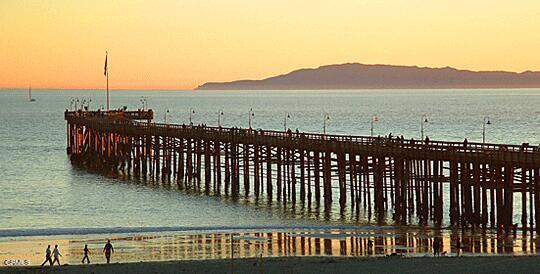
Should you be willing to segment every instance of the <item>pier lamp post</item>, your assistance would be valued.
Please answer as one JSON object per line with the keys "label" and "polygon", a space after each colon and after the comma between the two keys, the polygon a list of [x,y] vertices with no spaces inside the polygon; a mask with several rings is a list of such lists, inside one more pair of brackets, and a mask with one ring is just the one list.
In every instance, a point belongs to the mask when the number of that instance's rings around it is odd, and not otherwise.
{"label": "pier lamp post", "polygon": [[373,115],[370,122],[371,122],[370,133],[372,138],[374,134],[373,131],[374,133],[374,123],[377,122],[379,121],[377,120],[379,120],[377,116]]}
{"label": "pier lamp post", "polygon": [[326,113],[324,114],[323,129],[323,134],[326,135],[327,123],[328,120],[330,120],[330,117],[328,113]]}
{"label": "pier lamp post", "polygon": [[483,122],[482,137],[482,141],[483,145],[485,143],[485,139],[486,125],[491,125],[490,119],[487,115],[485,118],[484,116]]}
{"label": "pier lamp post", "polygon": [[86,102],[86,99],[82,99],[81,106],[81,110],[84,110],[84,106]]}
{"label": "pier lamp post", "polygon": [[189,122],[191,127],[193,125],[192,120],[192,114],[195,114],[195,110],[194,109],[190,109],[189,114]]}
{"label": "pier lamp post", "polygon": [[253,128],[252,127],[252,118],[254,117],[254,113],[252,108],[251,107],[248,113],[249,117],[248,117],[249,119],[248,121],[249,129]]}
{"label": "pier lamp post", "polygon": [[168,110],[170,109],[166,109],[164,117],[164,121],[166,125],[167,123],[167,116],[170,111]]}
{"label": "pier lamp post", "polygon": [[142,106],[142,110],[145,111],[147,108],[147,97],[141,96],[140,101]]}
{"label": "pier lamp post", "polygon": [[76,98],[75,103],[75,110],[78,110],[78,106],[79,100],[80,99]]}
{"label": "pier lamp post", "polygon": [[421,140],[423,143],[424,137],[424,124],[427,123],[428,123],[427,115],[425,114],[423,114],[421,118]]}
{"label": "pier lamp post", "polygon": [[90,104],[92,101],[90,98],[87,103],[87,107],[88,111],[90,108]]}
{"label": "pier lamp post", "polygon": [[284,118],[284,131],[287,131],[287,119],[290,118],[290,114],[287,112],[286,111]]}
{"label": "pier lamp post", "polygon": [[70,109],[73,110],[74,110],[73,105],[74,107],[75,99],[76,98],[71,98],[70,103]]}
{"label": "pier lamp post", "polygon": [[221,117],[225,115],[224,114],[223,110],[219,110],[218,115],[218,127],[221,127]]}

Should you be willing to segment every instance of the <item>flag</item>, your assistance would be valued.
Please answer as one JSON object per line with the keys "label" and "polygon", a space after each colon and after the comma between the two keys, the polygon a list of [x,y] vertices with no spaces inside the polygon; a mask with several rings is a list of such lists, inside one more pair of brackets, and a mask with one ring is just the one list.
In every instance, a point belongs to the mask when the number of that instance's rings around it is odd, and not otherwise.
{"label": "flag", "polygon": [[107,76],[107,53],[106,51],[106,56],[104,68],[104,75]]}

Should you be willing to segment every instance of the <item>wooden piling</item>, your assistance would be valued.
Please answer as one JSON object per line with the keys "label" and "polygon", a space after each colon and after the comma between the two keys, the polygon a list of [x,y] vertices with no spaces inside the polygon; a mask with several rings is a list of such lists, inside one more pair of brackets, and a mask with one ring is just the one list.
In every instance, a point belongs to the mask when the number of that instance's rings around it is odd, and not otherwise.
{"label": "wooden piling", "polygon": [[[316,134],[248,130],[150,123],[153,116],[151,111],[121,111],[99,112],[66,112],[66,151],[72,163],[109,174],[116,172],[125,178],[151,179],[153,183],[168,184],[175,180],[178,188],[218,195],[223,194],[238,199],[243,189],[243,199],[265,197],[270,204],[275,199],[295,211],[296,199],[310,210],[313,203],[318,211],[323,198],[325,216],[330,216],[333,203],[333,188],[337,191],[339,209],[343,212],[347,205],[359,217],[361,207],[367,210],[367,219],[371,218],[371,207],[375,208],[378,220],[384,220],[385,212],[392,212],[396,224],[408,224],[415,214],[422,225],[443,226],[444,212],[449,212],[450,226],[485,228],[489,225],[508,231],[514,226],[513,213],[520,212],[522,229],[534,228],[539,233],[540,213],[540,156],[538,147],[468,143],[434,141],[418,143],[413,140],[363,137],[359,136],[332,136]],[[521,197],[521,203],[514,208],[514,195]]]}

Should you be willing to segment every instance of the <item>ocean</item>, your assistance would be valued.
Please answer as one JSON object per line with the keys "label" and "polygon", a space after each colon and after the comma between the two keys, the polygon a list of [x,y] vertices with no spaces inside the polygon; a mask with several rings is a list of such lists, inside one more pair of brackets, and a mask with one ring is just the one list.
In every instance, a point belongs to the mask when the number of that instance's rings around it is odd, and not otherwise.
{"label": "ocean", "polygon": [[[303,211],[292,211],[276,206],[271,207],[248,200],[235,200],[179,190],[172,186],[146,183],[95,174],[73,167],[66,154],[66,124],[63,118],[64,112],[75,99],[90,101],[90,109],[101,108],[105,103],[105,92],[101,90],[33,90],[34,102],[29,102],[27,91],[6,89],[0,92],[0,236],[19,236],[189,230],[203,230],[225,228],[318,227],[356,227],[373,224],[367,216],[326,218]],[[540,144],[540,89],[513,89],[487,90],[398,90],[278,91],[111,91],[111,108],[141,108],[141,97],[145,98],[149,107],[155,111],[155,121],[164,121],[166,114],[168,123],[188,124],[191,111],[194,124],[216,125],[220,111],[223,126],[247,127],[249,110],[253,110],[253,128],[283,130],[285,118],[288,114],[287,127],[307,132],[322,132],[325,114],[329,115],[326,132],[337,134],[370,135],[372,118],[377,117],[373,125],[374,135],[389,135],[419,139],[422,116],[426,115],[428,121],[424,126],[425,135],[432,140],[481,141],[484,118],[489,117],[490,124],[486,126],[486,143]],[[520,211],[513,217],[519,221]]]}

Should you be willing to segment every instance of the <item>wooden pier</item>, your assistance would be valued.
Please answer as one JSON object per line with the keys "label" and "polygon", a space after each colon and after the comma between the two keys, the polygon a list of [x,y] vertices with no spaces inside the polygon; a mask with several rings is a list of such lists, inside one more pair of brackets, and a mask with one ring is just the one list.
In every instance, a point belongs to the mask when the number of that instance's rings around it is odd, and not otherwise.
{"label": "wooden pier", "polygon": [[152,123],[153,111],[66,111],[67,131],[67,151],[73,163],[99,172],[115,172],[168,184],[176,184],[179,188],[199,191],[209,195],[225,195],[235,198],[245,197],[293,207],[299,206],[327,212],[337,205],[341,211],[368,212],[383,219],[388,213],[396,224],[443,225],[443,220],[449,220],[449,226],[467,228],[494,228],[509,231],[515,228],[515,212],[521,212],[520,226],[523,230],[540,232],[540,148],[536,146],[433,141],[429,140],[335,135],[201,126]]}

